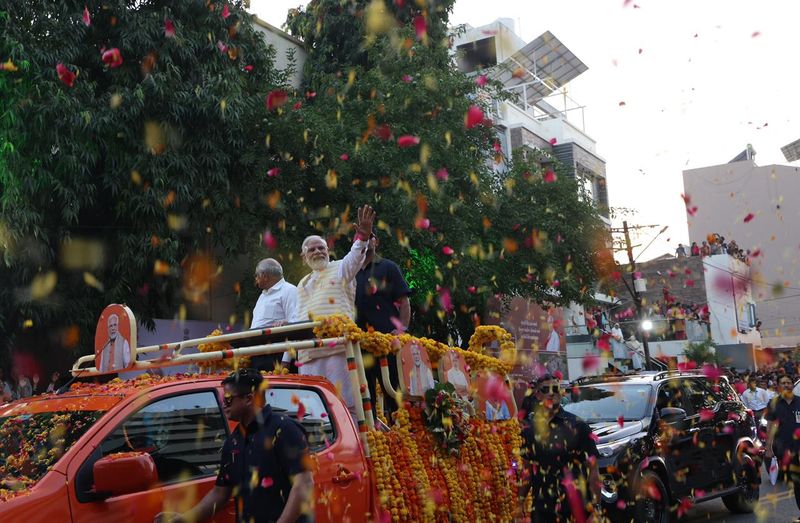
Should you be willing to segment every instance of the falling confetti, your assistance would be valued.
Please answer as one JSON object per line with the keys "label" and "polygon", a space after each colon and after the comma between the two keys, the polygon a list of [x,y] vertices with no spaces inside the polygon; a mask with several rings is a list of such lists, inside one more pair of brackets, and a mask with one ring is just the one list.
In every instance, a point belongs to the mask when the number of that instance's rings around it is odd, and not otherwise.
{"label": "falling confetti", "polygon": [[71,88],[73,86],[76,76],[76,74],[72,72],[65,66],[61,63],[56,65],[56,69],[59,80],[66,85]]}
{"label": "falling confetti", "polygon": [[120,67],[123,63],[123,58],[121,53],[118,48],[112,48],[103,52],[101,58],[103,63],[104,63],[111,68],[116,68]]}
{"label": "falling confetti", "polygon": [[173,21],[168,18],[164,19],[164,33],[166,38],[174,38],[176,33],[175,34],[175,29]]}
{"label": "falling confetti", "polygon": [[85,5],[82,17],[82,21],[86,27],[91,26],[91,20],[90,15],[88,9]]}
{"label": "falling confetti", "polygon": [[412,147],[418,145],[420,141],[419,137],[411,135],[402,135],[397,139],[397,143],[398,147],[403,148],[407,148]]}

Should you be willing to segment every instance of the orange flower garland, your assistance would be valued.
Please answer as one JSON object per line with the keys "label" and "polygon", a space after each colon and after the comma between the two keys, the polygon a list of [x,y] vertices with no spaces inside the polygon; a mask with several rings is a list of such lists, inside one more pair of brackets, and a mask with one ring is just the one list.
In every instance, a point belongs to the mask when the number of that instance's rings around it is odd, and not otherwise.
{"label": "orange flower garland", "polygon": [[[212,372],[223,370],[235,370],[241,367],[249,367],[250,361],[250,357],[244,356],[231,359],[227,359],[211,361],[202,361],[196,362],[199,368]],[[213,352],[218,351],[231,350],[232,346],[228,343],[210,342],[197,345],[200,352]],[[223,334],[221,330],[215,329],[209,335],[209,337],[218,336]]]}

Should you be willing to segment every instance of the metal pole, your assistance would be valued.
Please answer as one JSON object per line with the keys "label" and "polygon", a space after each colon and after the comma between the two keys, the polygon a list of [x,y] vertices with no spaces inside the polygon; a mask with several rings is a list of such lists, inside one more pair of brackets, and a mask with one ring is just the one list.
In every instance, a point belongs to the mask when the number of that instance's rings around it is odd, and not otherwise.
{"label": "metal pole", "polygon": [[636,287],[635,274],[635,260],[634,260],[627,221],[623,221],[623,227],[627,253],[629,259],[631,279],[633,286],[632,293],[637,312],[637,316],[639,328],[642,333],[643,346],[645,354],[645,370],[652,370],[648,339],[649,333],[645,333],[641,328],[642,316],[642,299]]}

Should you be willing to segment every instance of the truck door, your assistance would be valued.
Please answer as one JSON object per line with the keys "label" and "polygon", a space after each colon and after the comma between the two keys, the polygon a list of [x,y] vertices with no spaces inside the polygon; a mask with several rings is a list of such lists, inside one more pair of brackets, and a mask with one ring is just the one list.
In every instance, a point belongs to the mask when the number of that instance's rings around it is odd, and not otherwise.
{"label": "truck door", "polygon": [[[70,490],[70,505],[74,522],[152,522],[155,515],[162,511],[184,511],[195,505],[213,486],[218,468],[221,446],[229,431],[214,388],[199,390],[195,387],[190,390],[178,389],[123,410],[120,415],[108,424],[108,430],[101,433],[69,466],[69,477],[74,478]],[[130,451],[146,451],[152,456],[159,476],[159,483],[150,490],[103,499],[93,493],[93,464],[103,456]],[[234,522],[232,504],[218,513],[215,521]]]}
{"label": "truck door", "polygon": [[366,462],[361,447],[356,427],[348,411],[340,399],[330,391],[316,388],[304,388],[286,384],[273,384],[266,392],[266,400],[272,407],[274,412],[283,412],[298,420],[306,430],[314,473],[316,509],[316,523],[358,522],[367,520],[366,515],[370,510],[371,492]]}

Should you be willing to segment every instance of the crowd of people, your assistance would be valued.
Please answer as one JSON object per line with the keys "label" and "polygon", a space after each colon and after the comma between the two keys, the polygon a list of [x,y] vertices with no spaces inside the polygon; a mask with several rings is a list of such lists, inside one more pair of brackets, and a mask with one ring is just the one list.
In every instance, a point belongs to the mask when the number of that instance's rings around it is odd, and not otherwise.
{"label": "crowd of people", "polygon": [[40,376],[34,373],[30,379],[23,374],[13,371],[6,373],[4,369],[0,366],[0,402],[7,402],[25,398],[44,393],[51,393],[57,391],[61,383],[61,377],[60,372],[56,371],[52,373],[50,381],[46,383],[40,380]]}
{"label": "crowd of people", "polygon": [[708,235],[708,240],[703,240],[700,246],[696,242],[692,242],[688,249],[682,244],[679,244],[676,250],[676,257],[683,258],[693,256],[699,256],[703,257],[721,254],[728,254],[748,264],[750,263],[751,250],[740,249],[735,240],[726,241],[725,238],[718,233],[713,233]]}

